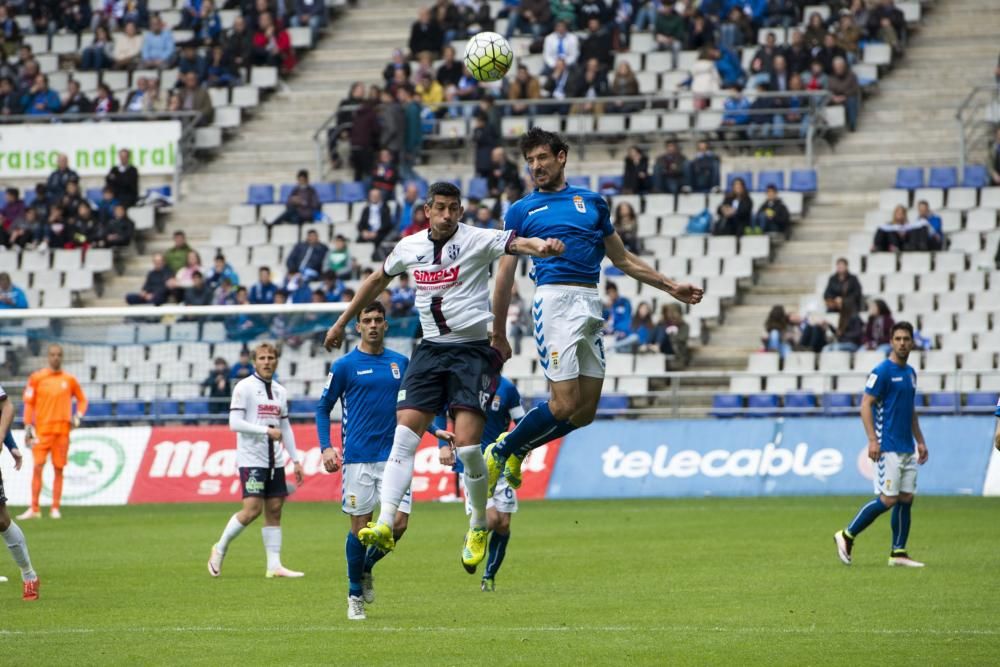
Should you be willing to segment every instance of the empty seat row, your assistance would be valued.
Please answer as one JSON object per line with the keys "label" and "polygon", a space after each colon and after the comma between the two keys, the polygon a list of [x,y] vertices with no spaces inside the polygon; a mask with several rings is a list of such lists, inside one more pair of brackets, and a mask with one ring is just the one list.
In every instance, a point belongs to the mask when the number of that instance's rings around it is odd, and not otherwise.
{"label": "empty seat row", "polygon": [[[733,376],[730,381],[730,393],[741,394],[750,394],[765,391],[772,393],[787,393],[799,391],[809,391],[817,393],[834,392],[862,392],[870,372],[842,371],[838,373],[821,373],[809,372],[805,374],[783,373],[765,375],[743,374]],[[965,371],[957,370],[952,372],[918,371],[917,391],[957,391],[1000,391],[1000,374],[993,371],[978,374],[974,371]]]}
{"label": "empty seat row", "polygon": [[[788,373],[807,373],[815,371],[834,373],[851,370],[868,372],[886,359],[886,355],[878,351],[861,351],[854,353],[839,351],[829,351],[817,354],[812,352],[794,352],[787,354],[780,366],[782,371]],[[908,363],[916,369],[931,372],[951,372],[960,369],[970,372],[982,372],[994,370],[996,365],[996,354],[992,351],[969,351],[959,355],[949,350],[932,350],[911,354]],[[779,356],[775,353],[756,353],[749,358],[747,371],[758,373],[779,373]]]}
{"label": "empty seat row", "polygon": [[[856,415],[860,402],[858,395],[851,393],[814,393],[806,391],[781,394],[772,393],[730,394],[716,394],[713,399],[711,415],[718,417],[765,417],[785,415],[824,414],[831,416]],[[996,391],[982,391],[963,394],[959,392],[935,392],[927,394],[918,394],[917,412],[933,414],[991,414],[995,408],[997,399]]]}
{"label": "empty seat row", "polygon": [[957,167],[929,167],[927,181],[925,181],[925,169],[921,167],[900,167],[897,171],[895,182],[895,188],[906,190],[913,190],[925,187],[947,189],[958,187],[971,188],[982,188],[989,185],[989,178],[985,165],[965,165],[960,181]]}

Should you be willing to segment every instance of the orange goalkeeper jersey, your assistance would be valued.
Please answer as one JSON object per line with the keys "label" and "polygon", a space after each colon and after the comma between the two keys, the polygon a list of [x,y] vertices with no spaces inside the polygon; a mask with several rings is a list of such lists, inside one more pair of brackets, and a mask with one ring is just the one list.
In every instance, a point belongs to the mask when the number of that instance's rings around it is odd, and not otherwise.
{"label": "orange goalkeeper jersey", "polygon": [[35,424],[36,432],[40,435],[64,435],[69,433],[72,419],[72,397],[77,399],[77,414],[81,417],[86,413],[87,400],[76,378],[69,374],[61,371],[57,372],[47,368],[33,373],[29,378],[24,391],[24,424]]}

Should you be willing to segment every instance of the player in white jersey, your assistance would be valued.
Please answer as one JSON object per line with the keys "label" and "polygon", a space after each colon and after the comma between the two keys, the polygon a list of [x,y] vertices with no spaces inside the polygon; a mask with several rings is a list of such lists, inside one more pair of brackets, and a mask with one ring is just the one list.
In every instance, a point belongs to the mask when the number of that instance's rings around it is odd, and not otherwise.
{"label": "player in white jersey", "polygon": [[214,577],[219,576],[229,543],[263,512],[264,526],[261,531],[267,560],[266,577],[302,577],[303,573],[284,568],[280,559],[282,536],[280,524],[283,504],[288,492],[285,476],[285,456],[282,445],[291,459],[297,484],[302,485],[303,473],[296,449],[294,436],[288,417],[287,393],[284,387],[272,379],[279,359],[276,346],[266,342],[258,345],[253,351],[254,373],[237,383],[233,391],[230,410],[229,426],[237,435],[237,464],[242,486],[243,508],[231,517],[218,542],[212,548],[207,570]]}
{"label": "player in white jersey", "polygon": [[330,330],[324,342],[328,350],[340,345],[350,322],[387,287],[393,278],[409,270],[417,289],[416,302],[424,337],[411,358],[397,400],[397,423],[391,452],[384,471],[378,520],[358,532],[363,544],[387,551],[394,549],[392,528],[397,509],[412,480],[416,450],[422,435],[445,405],[449,406],[455,423],[456,453],[464,466],[464,479],[471,501],[470,527],[462,554],[463,566],[472,573],[485,556],[487,536],[487,472],[480,445],[486,409],[497,386],[502,361],[488,342],[488,329],[493,318],[489,306],[489,276],[492,263],[505,254],[523,254],[539,257],[557,256],[565,247],[556,239],[522,238],[511,232],[481,229],[458,223],[463,214],[460,189],[451,184],[438,182],[429,187],[425,208],[431,229],[401,240],[383,263],[359,288],[355,297]]}
{"label": "player in white jersey", "polygon": [[[23,532],[11,518],[7,511],[2,476],[0,476],[0,537],[8,548],[21,573],[23,586],[22,599],[26,601],[38,601],[40,581],[32,566]],[[0,438],[14,459],[15,470],[20,470],[23,458],[10,430],[15,414],[14,404],[0,385]]]}

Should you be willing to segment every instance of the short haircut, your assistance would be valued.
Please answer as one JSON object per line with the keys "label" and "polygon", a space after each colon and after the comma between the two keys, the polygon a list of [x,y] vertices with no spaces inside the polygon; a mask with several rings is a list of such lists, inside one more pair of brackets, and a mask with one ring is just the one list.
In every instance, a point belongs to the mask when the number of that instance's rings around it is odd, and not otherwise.
{"label": "short haircut", "polygon": [[778,190],[775,184],[771,183],[766,186],[766,191],[776,191]]}
{"label": "short haircut", "polygon": [[430,185],[427,191],[426,201],[428,205],[433,203],[435,196],[441,196],[445,198],[454,198],[461,201],[461,191],[458,186],[452,183],[443,181],[437,181]]}
{"label": "short haircut", "polygon": [[178,230],[173,233],[173,237],[182,236],[182,237],[186,235],[185,234],[183,231]]}
{"label": "short haircut", "polygon": [[305,178],[308,180],[309,176],[309,172],[305,169],[302,169],[297,172],[297,178]]}
{"label": "short haircut", "polygon": [[914,328],[910,322],[904,321],[900,321],[894,323],[890,331],[890,335],[892,338],[897,330],[903,330],[909,333],[910,337],[912,338],[914,334]]}
{"label": "short haircut", "polygon": [[19,192],[18,188],[14,187],[8,187],[6,190],[6,194],[13,196],[16,200],[19,196]]}
{"label": "short haircut", "polygon": [[310,235],[314,234],[318,236],[318,230],[314,228],[307,230],[307,236]]}
{"label": "short haircut", "polygon": [[201,271],[194,271],[192,274],[192,278],[202,278],[204,277]]}
{"label": "short haircut", "polygon": [[363,309],[357,318],[357,322],[360,323],[362,314],[363,315],[370,312],[378,312],[385,318],[386,314],[386,310],[383,304],[379,301],[375,300],[363,308]]}
{"label": "short haircut", "polygon": [[606,294],[608,291],[614,289],[617,293],[618,289],[618,288],[617,284],[609,280],[606,284],[605,289]]}
{"label": "short haircut", "polygon": [[224,262],[226,261],[226,259],[224,255],[220,253],[219,253],[215,255],[214,260],[215,261],[220,261],[220,260]]}
{"label": "short haircut", "polygon": [[228,365],[226,361],[223,357],[216,357],[214,360],[214,364],[217,365],[221,364]]}
{"label": "short haircut", "polygon": [[271,271],[269,266],[260,266],[258,269],[258,273],[262,271],[267,271],[269,274]]}
{"label": "short haircut", "polygon": [[529,152],[539,147],[544,146],[548,147],[554,155],[564,152],[568,154],[569,150],[569,145],[556,133],[547,131],[539,127],[534,127],[520,137],[519,146],[523,156],[526,157]]}
{"label": "short haircut", "polygon": [[268,350],[272,352],[277,360],[280,354],[277,346],[270,342],[262,342],[255,346],[252,355],[252,359],[256,360],[257,355],[262,351]]}
{"label": "short haircut", "polygon": [[843,263],[847,266],[849,266],[849,263],[846,257],[840,257],[836,259],[836,263]]}

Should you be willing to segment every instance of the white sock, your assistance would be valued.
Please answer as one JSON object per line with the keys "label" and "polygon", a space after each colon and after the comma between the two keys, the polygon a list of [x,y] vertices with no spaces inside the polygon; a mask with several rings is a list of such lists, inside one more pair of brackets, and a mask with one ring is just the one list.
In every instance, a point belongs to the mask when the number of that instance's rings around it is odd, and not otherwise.
{"label": "white sock", "polygon": [[225,528],[219,541],[216,546],[219,552],[225,554],[229,543],[239,535],[243,531],[245,527],[238,519],[235,513],[230,519]]}
{"label": "white sock", "polygon": [[396,425],[393,446],[385,467],[381,486],[379,522],[393,527],[398,506],[411,484],[413,476],[415,453],[422,438],[406,426]]}
{"label": "white sock", "polygon": [[456,452],[464,467],[464,473],[463,478],[469,494],[471,510],[470,527],[474,529],[485,529],[487,525],[487,517],[486,508],[488,496],[487,466],[479,444],[457,447]]}
{"label": "white sock", "polygon": [[37,576],[32,567],[24,535],[18,525],[12,520],[7,530],[0,533],[10,552],[15,562],[21,570],[22,580],[26,582],[34,580]]}
{"label": "white sock", "polygon": [[262,537],[267,559],[267,571],[273,571],[281,567],[280,555],[282,540],[281,526],[264,526],[261,531]]}

